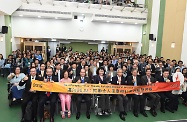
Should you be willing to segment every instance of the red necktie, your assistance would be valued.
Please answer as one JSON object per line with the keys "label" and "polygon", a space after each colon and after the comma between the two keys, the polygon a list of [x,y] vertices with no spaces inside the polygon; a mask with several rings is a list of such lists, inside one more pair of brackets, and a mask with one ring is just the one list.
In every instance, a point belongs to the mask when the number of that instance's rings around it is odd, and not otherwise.
{"label": "red necktie", "polygon": [[[50,97],[50,92],[47,92],[47,97]],[[50,78],[48,78],[48,82],[50,82]]]}

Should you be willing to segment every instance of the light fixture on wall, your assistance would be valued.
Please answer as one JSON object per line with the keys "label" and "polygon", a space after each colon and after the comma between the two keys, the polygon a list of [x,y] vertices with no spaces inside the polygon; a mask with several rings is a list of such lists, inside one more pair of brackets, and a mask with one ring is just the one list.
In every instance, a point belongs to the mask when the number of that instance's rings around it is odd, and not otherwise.
{"label": "light fixture on wall", "polygon": [[132,46],[132,43],[130,43],[130,46]]}
{"label": "light fixture on wall", "polygon": [[3,42],[3,36],[0,35],[0,41]]}
{"label": "light fixture on wall", "polygon": [[154,44],[151,44],[152,47],[154,47]]}
{"label": "light fixture on wall", "polygon": [[23,43],[23,37],[21,40],[21,43]]}
{"label": "light fixture on wall", "polygon": [[51,41],[56,41],[56,39],[51,39]]}
{"label": "light fixture on wall", "polygon": [[143,46],[142,42],[141,44],[141,48]]}
{"label": "light fixture on wall", "polygon": [[171,44],[171,48],[175,48],[175,42],[172,42]]}
{"label": "light fixture on wall", "polygon": [[10,42],[12,42],[12,38],[11,37]]}

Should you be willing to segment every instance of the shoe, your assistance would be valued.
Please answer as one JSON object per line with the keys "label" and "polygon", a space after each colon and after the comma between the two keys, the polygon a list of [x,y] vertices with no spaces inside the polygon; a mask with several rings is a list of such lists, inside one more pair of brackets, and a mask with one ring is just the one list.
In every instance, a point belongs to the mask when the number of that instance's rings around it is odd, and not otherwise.
{"label": "shoe", "polygon": [[33,122],[37,122],[37,118],[35,117],[33,120]]}
{"label": "shoe", "polygon": [[25,122],[25,121],[23,116],[20,122]]}
{"label": "shoe", "polygon": [[65,112],[61,112],[62,118],[63,119],[65,119]]}
{"label": "shoe", "polygon": [[44,122],[44,118],[42,118],[41,117],[40,122]]}
{"label": "shoe", "polygon": [[109,109],[108,108],[105,112],[108,114],[111,114],[111,110]]}
{"label": "shoe", "polygon": [[174,113],[174,112],[170,107],[166,107],[166,110],[170,111],[168,112]]}
{"label": "shoe", "polygon": [[69,110],[68,112],[68,118],[72,117],[71,116],[71,112]]}
{"label": "shoe", "polygon": [[103,109],[102,111],[102,115],[105,115],[105,111]]}
{"label": "shoe", "polygon": [[122,112],[125,114],[123,115],[127,115],[126,111]]}
{"label": "shoe", "polygon": [[143,112],[140,113],[145,117],[149,117],[148,116],[145,112],[144,110]]}
{"label": "shoe", "polygon": [[153,111],[156,116],[157,116],[157,111],[156,113],[155,108]]}
{"label": "shoe", "polygon": [[54,117],[52,117],[51,119],[50,117],[50,122],[54,122]]}
{"label": "shoe", "polygon": [[161,109],[159,110],[163,113],[165,113],[165,109]]}
{"label": "shoe", "polygon": [[135,112],[133,113],[135,117],[138,117],[138,113]]}
{"label": "shoe", "polygon": [[76,115],[76,116],[77,121],[80,117],[80,113],[79,111]]}
{"label": "shoe", "polygon": [[86,112],[86,115],[87,119],[90,119],[90,112]]}
{"label": "shoe", "polygon": [[120,112],[119,116],[121,120],[125,121],[125,116],[123,112]]}
{"label": "shoe", "polygon": [[153,117],[155,117],[156,116],[154,110],[152,109],[151,108],[150,112]]}

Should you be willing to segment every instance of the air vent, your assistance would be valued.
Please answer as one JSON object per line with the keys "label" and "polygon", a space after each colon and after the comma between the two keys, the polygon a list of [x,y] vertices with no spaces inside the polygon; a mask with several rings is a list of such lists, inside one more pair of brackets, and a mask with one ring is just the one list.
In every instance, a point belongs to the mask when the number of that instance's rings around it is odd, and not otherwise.
{"label": "air vent", "polygon": [[55,11],[51,11],[39,10],[25,9],[17,9],[17,11],[30,12],[44,13],[58,14],[71,15],[71,12],[67,12]]}
{"label": "air vent", "polygon": [[99,14],[95,14],[95,17],[105,18],[105,17],[109,18],[113,18],[124,19],[128,19],[141,20],[146,20],[146,18],[132,17],[120,16],[106,15]]}

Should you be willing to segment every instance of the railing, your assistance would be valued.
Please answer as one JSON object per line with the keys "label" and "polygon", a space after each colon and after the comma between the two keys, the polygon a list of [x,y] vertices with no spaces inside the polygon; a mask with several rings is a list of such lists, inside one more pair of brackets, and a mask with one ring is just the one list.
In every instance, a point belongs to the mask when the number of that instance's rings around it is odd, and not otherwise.
{"label": "railing", "polygon": [[118,6],[129,7],[142,8],[146,8],[145,4],[136,4],[135,2],[131,2],[131,0],[54,0],[57,1],[63,1],[72,2],[87,3],[94,4],[109,5]]}

